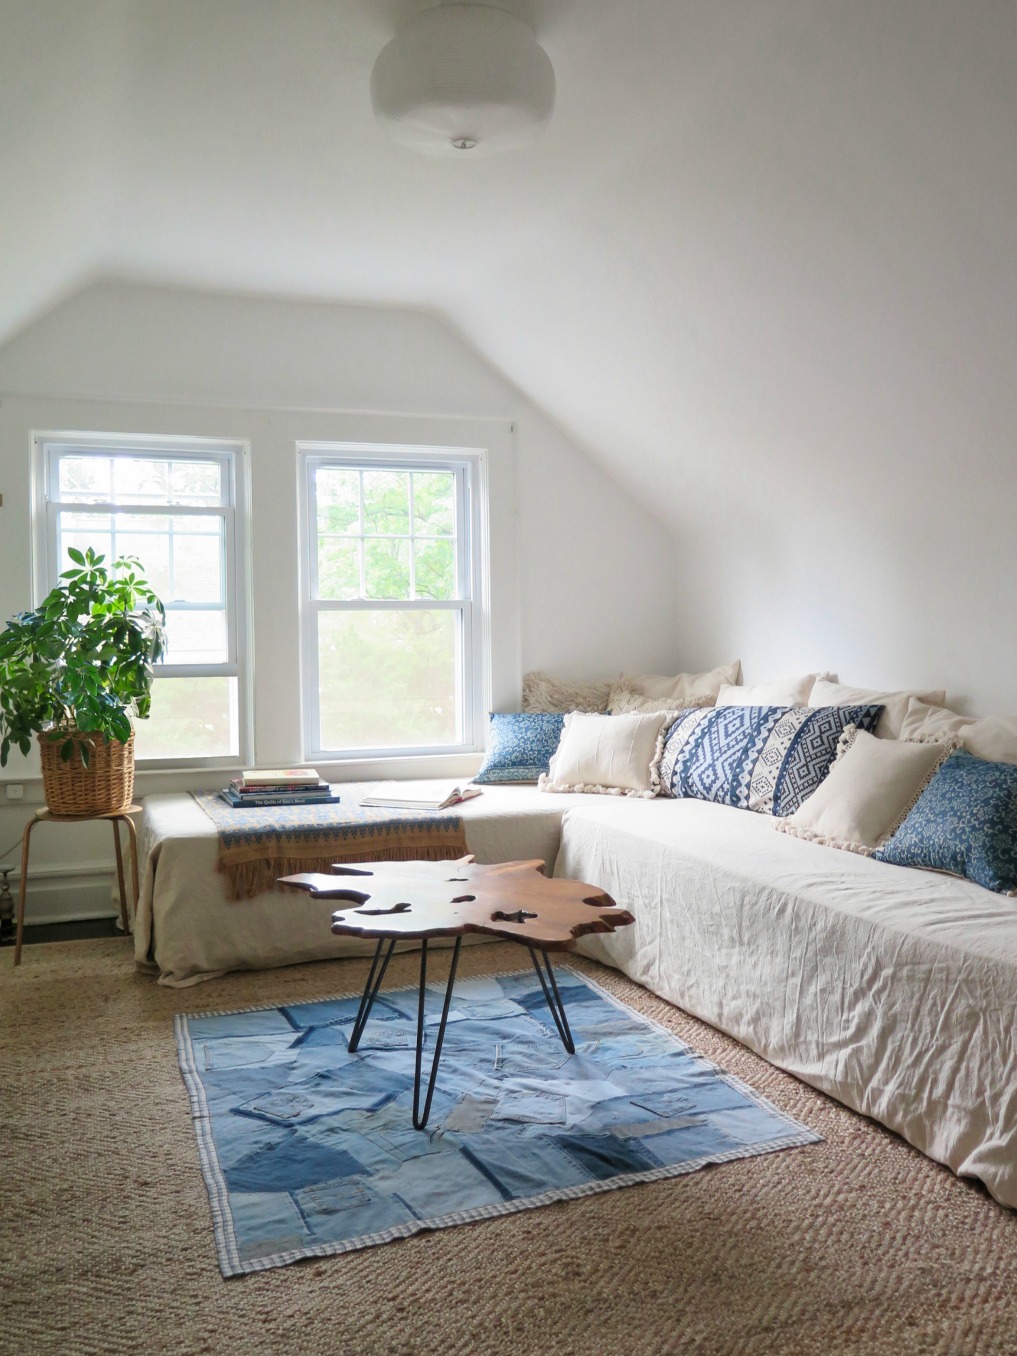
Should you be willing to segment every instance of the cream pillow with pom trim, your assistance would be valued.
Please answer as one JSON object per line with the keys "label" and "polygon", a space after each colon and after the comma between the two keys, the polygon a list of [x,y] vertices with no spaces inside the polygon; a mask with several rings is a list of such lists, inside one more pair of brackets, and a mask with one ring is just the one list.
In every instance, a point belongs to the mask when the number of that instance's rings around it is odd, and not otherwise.
{"label": "cream pillow with pom trim", "polygon": [[778,830],[825,845],[869,855],[890,838],[916,803],[946,757],[953,751],[953,742],[886,740],[849,726],[842,736],[838,756],[825,779],[792,816],[775,821]]}

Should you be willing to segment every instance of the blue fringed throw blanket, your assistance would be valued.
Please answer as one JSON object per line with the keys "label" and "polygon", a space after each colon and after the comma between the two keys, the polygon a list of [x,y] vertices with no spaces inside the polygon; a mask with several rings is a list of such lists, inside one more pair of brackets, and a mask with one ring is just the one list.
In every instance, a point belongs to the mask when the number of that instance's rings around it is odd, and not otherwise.
{"label": "blue fringed throw blanket", "polygon": [[219,840],[219,869],[223,876],[228,900],[249,898],[273,887],[279,876],[311,871],[328,872],[334,861],[418,860],[456,860],[468,852],[463,821],[459,814],[363,807],[353,802],[328,805],[279,806],[256,808],[231,808],[214,793],[192,793],[195,800],[216,826]]}

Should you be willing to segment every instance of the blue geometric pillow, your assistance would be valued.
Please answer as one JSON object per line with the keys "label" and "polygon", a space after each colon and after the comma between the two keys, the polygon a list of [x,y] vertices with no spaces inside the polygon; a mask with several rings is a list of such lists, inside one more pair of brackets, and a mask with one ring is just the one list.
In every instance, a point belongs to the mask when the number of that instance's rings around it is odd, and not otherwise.
{"label": "blue geometric pillow", "polygon": [[732,707],[701,708],[681,713],[669,728],[661,767],[662,795],[697,798],[779,816],[789,816],[817,789],[834,762],[840,737],[850,724],[871,733],[883,710],[882,704],[844,707]]}
{"label": "blue geometric pillow", "polygon": [[487,751],[483,765],[473,781],[481,784],[537,782],[541,774],[548,773],[550,760],[556,750],[561,737],[565,716],[559,713],[491,713]]}
{"label": "blue geometric pillow", "polygon": [[967,878],[989,890],[1005,894],[1017,892],[1017,766],[987,761],[959,750],[947,758],[897,832],[873,858],[892,864],[943,871]]}

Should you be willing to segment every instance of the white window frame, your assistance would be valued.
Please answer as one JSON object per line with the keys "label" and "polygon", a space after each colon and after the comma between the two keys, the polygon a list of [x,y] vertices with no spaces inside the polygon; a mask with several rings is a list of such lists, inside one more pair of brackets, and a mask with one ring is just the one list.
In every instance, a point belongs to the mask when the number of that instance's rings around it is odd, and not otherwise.
{"label": "white window frame", "polygon": [[[109,434],[91,432],[37,431],[33,432],[33,476],[35,487],[33,524],[34,586],[37,605],[56,584],[66,563],[58,560],[58,516],[62,511],[157,516],[219,516],[224,522],[223,544],[227,626],[227,661],[207,664],[175,664],[168,660],[157,664],[157,679],[212,676],[237,678],[237,719],[239,747],[236,754],[210,757],[138,758],[139,770],[235,767],[253,762],[252,661],[250,630],[250,532],[248,478],[250,447],[246,441],[194,437]],[[217,462],[222,469],[223,496],[219,506],[147,505],[61,501],[56,498],[58,462],[65,456],[154,457]]]}
{"label": "white window frame", "polygon": [[[370,443],[297,442],[300,556],[301,696],[303,761],[337,763],[476,753],[484,749],[485,719],[490,680],[489,587],[487,561],[487,455],[485,449]],[[460,740],[445,745],[368,748],[324,749],[320,745],[319,676],[317,644],[318,617],[323,611],[448,610],[461,615],[461,661],[457,681],[457,702],[461,715]],[[420,470],[452,472],[456,486],[456,587],[453,599],[373,600],[326,600],[317,598],[317,520],[313,474],[320,466],[377,470]]]}

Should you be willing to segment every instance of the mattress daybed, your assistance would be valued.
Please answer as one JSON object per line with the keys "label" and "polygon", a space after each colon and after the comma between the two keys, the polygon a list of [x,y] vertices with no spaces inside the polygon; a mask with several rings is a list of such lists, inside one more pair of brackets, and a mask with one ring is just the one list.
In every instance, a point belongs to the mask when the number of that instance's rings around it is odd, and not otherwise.
{"label": "mattress daybed", "polygon": [[[211,819],[189,794],[163,794],[145,798],[139,848],[144,867],[134,933],[136,962],[144,969],[157,972],[161,985],[189,986],[235,969],[261,969],[307,961],[362,954],[373,949],[373,943],[333,937],[328,927],[335,902],[316,900],[301,892],[274,890],[236,901],[228,901],[218,869],[218,837]],[[480,863],[539,858],[552,870],[558,848],[562,815],[570,804],[586,799],[580,795],[552,796],[539,793],[532,785],[487,786],[482,795],[455,808],[464,820],[468,848]],[[364,782],[338,785],[342,801],[356,800],[373,788]]]}
{"label": "mattress daybed", "polygon": [[698,800],[611,800],[591,797],[565,815],[555,873],[595,882],[635,915],[636,924],[612,936],[583,938],[578,948],[736,1038],[766,1059],[897,1132],[928,1156],[984,1183],[999,1202],[1017,1208],[1017,902],[959,878],[894,866],[777,833],[768,817]]}

